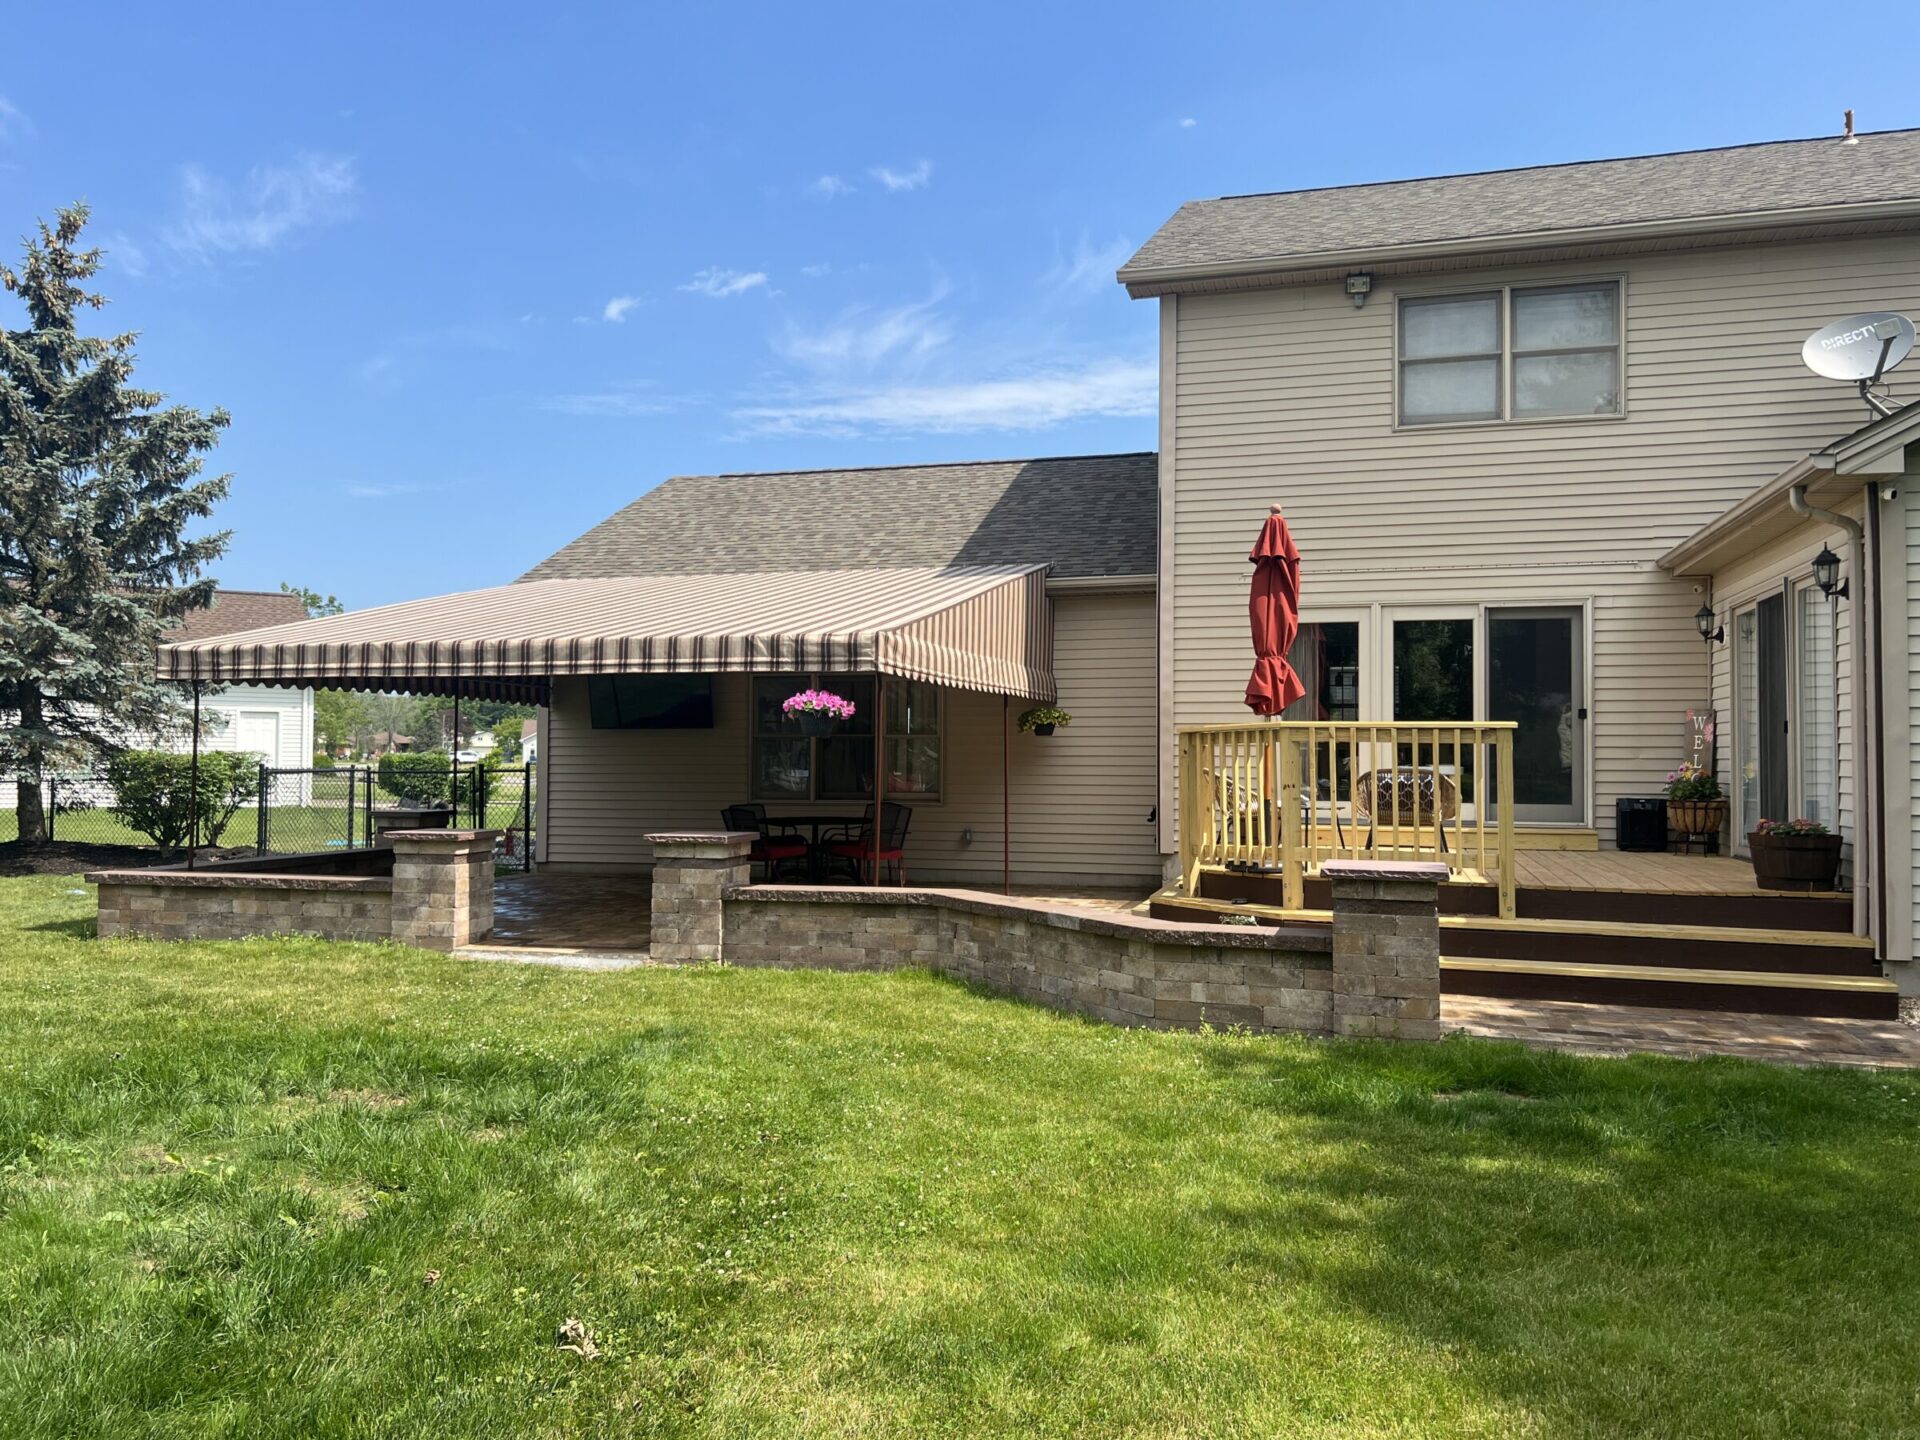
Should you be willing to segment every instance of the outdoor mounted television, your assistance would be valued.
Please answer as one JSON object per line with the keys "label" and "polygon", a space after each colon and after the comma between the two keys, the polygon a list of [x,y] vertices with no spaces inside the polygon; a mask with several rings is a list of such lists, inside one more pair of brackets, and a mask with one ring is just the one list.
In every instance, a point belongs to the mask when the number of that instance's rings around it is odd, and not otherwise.
{"label": "outdoor mounted television", "polygon": [[587,679],[591,724],[593,729],[709,729],[713,728],[712,676],[698,674],[649,676],[594,676]]}

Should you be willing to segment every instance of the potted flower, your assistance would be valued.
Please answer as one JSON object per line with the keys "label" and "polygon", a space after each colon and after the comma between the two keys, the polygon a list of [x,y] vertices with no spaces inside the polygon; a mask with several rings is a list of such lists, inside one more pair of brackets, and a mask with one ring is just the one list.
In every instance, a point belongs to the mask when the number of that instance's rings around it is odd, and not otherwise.
{"label": "potted flower", "polygon": [[1716,776],[1701,766],[1687,763],[1667,775],[1668,820],[1674,830],[1687,837],[1704,837],[1717,835],[1727,821],[1728,805]]}
{"label": "potted flower", "polygon": [[1045,736],[1051,736],[1057,727],[1071,724],[1071,714],[1057,707],[1043,706],[1028,709],[1018,717],[1018,727],[1021,732]]}
{"label": "potted flower", "polygon": [[1836,883],[1842,840],[1819,821],[1801,818],[1785,821],[1760,820],[1748,837],[1756,884],[1764,889],[1800,891],[1831,891]]}
{"label": "potted flower", "polygon": [[783,714],[797,721],[802,733],[811,738],[822,738],[830,734],[834,723],[851,719],[856,712],[854,703],[828,691],[817,689],[808,689],[788,697],[783,703]]}

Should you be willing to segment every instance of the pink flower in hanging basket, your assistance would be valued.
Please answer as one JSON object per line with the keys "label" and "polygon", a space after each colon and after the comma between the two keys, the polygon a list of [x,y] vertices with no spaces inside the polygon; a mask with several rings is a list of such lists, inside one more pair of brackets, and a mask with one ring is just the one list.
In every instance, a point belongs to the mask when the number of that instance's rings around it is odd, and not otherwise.
{"label": "pink flower in hanging basket", "polygon": [[828,691],[817,689],[808,689],[790,696],[783,702],[782,709],[787,716],[794,717],[811,714],[824,715],[835,720],[844,721],[852,718],[856,708],[853,702]]}

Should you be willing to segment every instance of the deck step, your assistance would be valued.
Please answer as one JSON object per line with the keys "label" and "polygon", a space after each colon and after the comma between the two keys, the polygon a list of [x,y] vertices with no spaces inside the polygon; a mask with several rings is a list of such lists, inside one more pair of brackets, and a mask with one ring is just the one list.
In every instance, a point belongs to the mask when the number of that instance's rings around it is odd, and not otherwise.
{"label": "deck step", "polygon": [[1846,1018],[1890,1019],[1898,1016],[1898,988],[1896,982],[1877,975],[1837,975],[1720,969],[1692,969],[1660,965],[1602,964],[1443,954],[1440,961],[1442,993],[1509,998],[1568,1000],[1646,1007]]}
{"label": "deck step", "polygon": [[1771,928],[1690,926],[1582,920],[1498,919],[1445,915],[1441,919],[1443,953],[1468,953],[1484,958],[1624,966],[1672,967],[1684,969],[1869,976],[1879,973],[1872,939],[1827,931],[1789,931]]}

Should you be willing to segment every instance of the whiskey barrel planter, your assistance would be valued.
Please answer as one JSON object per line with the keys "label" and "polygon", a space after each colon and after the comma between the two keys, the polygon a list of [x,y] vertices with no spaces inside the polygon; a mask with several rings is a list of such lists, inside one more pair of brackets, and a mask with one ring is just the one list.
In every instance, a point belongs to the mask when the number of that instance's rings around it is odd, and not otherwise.
{"label": "whiskey barrel planter", "polygon": [[1838,835],[1771,835],[1755,831],[1748,836],[1756,884],[1763,889],[1807,892],[1832,890],[1836,883],[1842,840]]}

